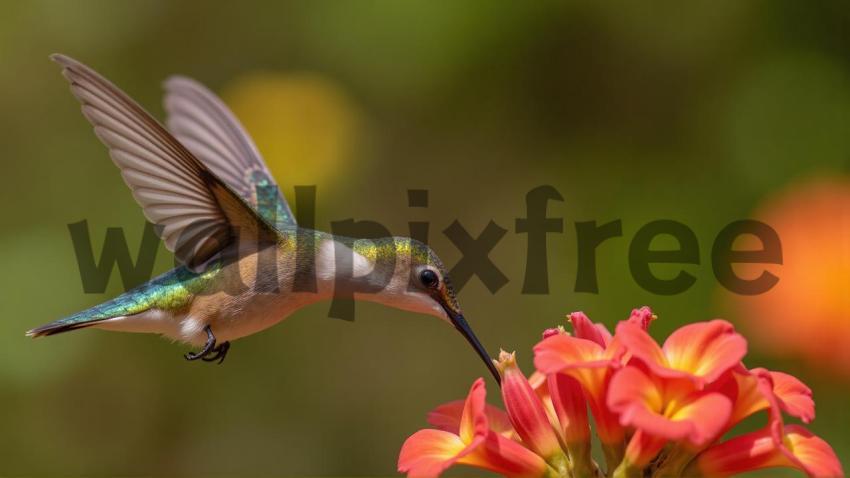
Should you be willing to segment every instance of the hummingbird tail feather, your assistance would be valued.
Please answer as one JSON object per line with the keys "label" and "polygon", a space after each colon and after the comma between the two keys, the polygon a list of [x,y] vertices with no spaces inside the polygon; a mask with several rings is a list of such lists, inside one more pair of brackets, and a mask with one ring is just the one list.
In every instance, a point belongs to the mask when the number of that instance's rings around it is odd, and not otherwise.
{"label": "hummingbird tail feather", "polygon": [[186,287],[179,278],[189,273],[184,269],[175,269],[110,300],[74,314],[27,331],[26,335],[34,338],[52,335],[82,328],[95,327],[110,330],[132,332],[148,332],[163,333],[162,326],[168,327],[170,323],[167,319],[171,317],[170,313],[163,312],[157,301],[161,301],[171,304],[186,305],[191,297],[186,291]]}
{"label": "hummingbird tail feather", "polygon": [[53,335],[91,326],[95,325],[96,323],[106,319],[96,319],[85,322],[69,322],[64,319],[55,321],[33,329],[26,332],[26,336],[34,338]]}
{"label": "hummingbird tail feather", "polygon": [[123,318],[144,312],[150,309],[150,305],[147,300],[148,296],[144,288],[138,288],[123,294],[113,299],[90,308],[30,330],[25,333],[32,338],[47,336],[93,326],[104,326],[112,319],[119,320]]}

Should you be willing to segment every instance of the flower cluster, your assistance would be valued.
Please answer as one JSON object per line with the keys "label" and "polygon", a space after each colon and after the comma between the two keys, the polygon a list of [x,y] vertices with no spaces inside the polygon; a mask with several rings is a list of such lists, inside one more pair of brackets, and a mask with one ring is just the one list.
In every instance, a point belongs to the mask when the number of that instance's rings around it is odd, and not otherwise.
{"label": "flower cluster", "polygon": [[[815,417],[811,390],[791,375],[758,368],[748,370],[741,362],[748,344],[727,321],[719,320],[690,324],[675,330],[660,347],[646,331],[655,316],[645,306],[617,325],[614,336],[601,324],[592,323],[581,311],[568,315],[573,331],[572,335],[562,328],[548,329],[534,349],[535,372],[527,378],[517,365],[514,354],[502,352],[496,363],[502,377],[501,393],[505,410],[486,404],[484,380],[475,380],[466,399],[444,404],[427,416],[434,429],[420,430],[406,440],[400,453],[398,469],[412,477],[433,477],[457,463],[482,468],[510,477],[596,477],[693,476],[720,477],[768,467],[793,467],[815,477],[843,477],[842,467],[830,445],[801,426],[784,424],[783,413],[807,423]],[[768,424],[760,430],[721,440],[740,420],[764,410]],[[604,472],[591,456],[591,433],[589,408],[605,460]]]}

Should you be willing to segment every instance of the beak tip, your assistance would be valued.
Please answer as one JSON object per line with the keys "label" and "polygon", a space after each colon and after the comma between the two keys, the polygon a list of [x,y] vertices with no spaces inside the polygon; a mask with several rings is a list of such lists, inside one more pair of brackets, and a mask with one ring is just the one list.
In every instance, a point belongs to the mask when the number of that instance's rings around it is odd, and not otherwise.
{"label": "beak tip", "polygon": [[462,314],[449,314],[454,326],[464,337],[477,353],[484,362],[497,384],[501,386],[501,377],[494,364],[493,360],[487,352],[474,333]]}

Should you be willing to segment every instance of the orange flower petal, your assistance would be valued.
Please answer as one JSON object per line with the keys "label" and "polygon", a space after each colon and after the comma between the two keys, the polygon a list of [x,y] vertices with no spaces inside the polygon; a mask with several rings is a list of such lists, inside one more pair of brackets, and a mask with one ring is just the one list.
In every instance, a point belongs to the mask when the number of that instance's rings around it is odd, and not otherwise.
{"label": "orange flower petal", "polygon": [[629,441],[625,453],[623,467],[631,469],[641,469],[647,466],[658,454],[667,442],[665,438],[651,435],[640,429],[637,429]]}
{"label": "orange flower petal", "polygon": [[812,396],[812,390],[795,377],[781,372],[770,371],[769,373],[773,382],[773,392],[779,401],[780,408],[790,415],[799,418],[806,423],[811,422],[815,416],[815,405]]}
{"label": "orange flower petal", "polygon": [[530,478],[543,476],[547,470],[547,465],[543,459],[518,443],[491,432],[484,437],[478,437],[471,445],[465,445],[458,436],[439,430],[420,430],[408,439],[403,446],[399,457],[398,470],[412,478],[431,478],[439,476],[450,467],[456,464],[466,465],[492,471],[511,478]]}
{"label": "orange flower petal", "polygon": [[[542,393],[540,388],[545,389],[547,384],[547,376],[536,369],[528,378],[528,380],[533,389],[540,395]],[[545,393],[549,393],[546,390]]]}
{"label": "orange flower petal", "polygon": [[691,379],[700,388],[717,379],[727,371],[736,366],[746,353],[746,340],[735,332],[731,324],[722,320],[713,321],[690,324],[682,327],[672,333],[661,348],[640,326],[630,322],[623,322],[618,325],[617,337],[632,356],[644,362],[657,375],[670,378],[683,377]]}
{"label": "orange flower petal", "polygon": [[763,387],[760,387],[759,381],[764,379],[744,369],[732,373],[737,385],[737,394],[727,428],[730,428],[745,418],[769,407],[770,405],[764,394]]}
{"label": "orange flower petal", "polygon": [[657,369],[664,370],[668,368],[668,364],[667,359],[662,349],[648,333],[636,323],[625,321],[618,324],[615,337],[632,356],[644,362],[654,370]]}
{"label": "orange flower petal", "polygon": [[800,469],[804,471],[811,477],[834,477],[845,476],[842,467],[835,453],[829,444],[800,425],[790,425],[785,428],[784,442],[780,449],[785,456]]}
{"label": "orange flower petal", "polygon": [[[461,418],[465,403],[465,400],[456,400],[439,406],[429,413],[427,417],[428,423],[438,429],[452,433],[457,434],[459,433]],[[485,404],[484,408],[484,412],[487,418],[490,429],[495,432],[504,436],[509,436],[513,434],[513,430],[506,412],[499,408],[489,404]]]}
{"label": "orange flower petal", "polygon": [[574,378],[564,374],[550,374],[548,378],[548,387],[550,391],[551,401],[557,420],[558,431],[569,453],[574,476],[593,476],[593,464],[591,454],[591,439],[588,415],[588,406],[580,383]]}
{"label": "orange flower petal", "polygon": [[483,443],[473,452],[459,459],[458,463],[485,469],[510,478],[534,478],[543,476],[547,473],[548,467],[545,461],[539,456],[515,441],[506,438],[491,432],[487,436]]}
{"label": "orange flower petal", "polygon": [[700,453],[696,459],[685,472],[685,476],[702,476],[715,478],[724,477],[753,470],[772,467],[783,466],[787,461],[777,449],[769,427],[759,431],[741,435],[711,447]]}
{"label": "orange flower petal", "polygon": [[545,375],[556,373],[575,368],[606,368],[619,364],[607,356],[604,348],[593,341],[570,336],[565,334],[559,334],[548,337],[537,344],[534,348],[535,355],[534,362],[536,368]]}
{"label": "orange flower petal", "polygon": [[628,366],[614,374],[610,384],[607,403],[610,408],[620,414],[620,423],[625,426],[632,426],[654,437],[665,438],[669,440],[686,440],[689,446],[698,448],[715,439],[726,425],[732,409],[731,400],[722,393],[696,390],[688,381],[662,378],[650,376],[636,366]]}
{"label": "orange flower petal", "polygon": [[542,402],[552,427],[560,437],[560,427],[556,411],[554,407],[552,399],[549,392],[547,377],[538,371],[535,371],[527,378],[530,385]]}
{"label": "orange flower petal", "polygon": [[572,377],[562,374],[550,374],[548,378],[548,387],[555,412],[557,416],[561,434],[568,446],[573,443],[589,442],[590,437],[590,431],[587,412],[587,404],[580,383]]}
{"label": "orange flower petal", "polygon": [[479,437],[485,436],[489,430],[488,419],[484,412],[485,408],[486,390],[483,378],[478,378],[473,384],[466,399],[459,424],[459,436],[464,443],[471,443],[476,436]]}
{"label": "orange flower petal", "polygon": [[673,332],[664,343],[663,350],[671,368],[689,372],[707,382],[711,382],[730,369],[738,364],[746,354],[747,348],[746,340],[734,331],[734,327],[728,322],[721,320],[690,324],[682,327]]}
{"label": "orange flower petal", "polygon": [[448,432],[437,430],[425,429],[417,432],[407,439],[402,447],[398,462],[398,472],[407,473],[410,478],[419,478],[436,477],[457,462],[460,457],[469,453],[471,448],[476,447],[483,441],[483,437],[471,446],[464,443],[458,436]]}
{"label": "orange flower petal", "polygon": [[621,445],[625,433],[617,418],[605,405],[607,385],[613,369],[620,366],[619,360],[610,357],[610,350],[617,341],[613,341],[609,349],[604,349],[596,342],[569,336],[565,334],[559,334],[545,339],[536,345],[534,362],[537,369],[545,374],[564,373],[576,379],[581,385],[597,425],[597,430],[600,440],[606,444]]}
{"label": "orange flower petal", "polygon": [[738,387],[737,398],[734,405],[732,416],[728,425],[729,428],[753,413],[769,408],[776,408],[770,411],[772,415],[778,415],[780,410],[807,423],[811,422],[815,416],[814,403],[811,390],[795,377],[785,373],[771,371],[761,368],[756,368],[748,371],[741,366],[741,370],[733,373]]}
{"label": "orange flower petal", "polygon": [[582,385],[589,395],[600,398],[605,380],[609,368],[620,365],[619,363],[606,357],[605,350],[595,342],[562,334],[550,337],[537,344],[534,349],[535,354],[534,363],[536,368],[544,374],[548,375],[554,373],[566,373],[577,379]]}
{"label": "orange flower petal", "polygon": [[474,450],[483,442],[489,431],[487,418],[484,413],[486,391],[483,379],[479,378],[473,384],[463,405],[458,425],[458,434],[440,430],[422,430],[409,437],[405,442],[400,453],[398,464],[399,471],[406,472],[412,477],[437,476],[460,459]]}
{"label": "orange flower petal", "polygon": [[773,467],[786,467],[797,468],[812,477],[834,478],[844,476],[840,462],[831,447],[824,441],[801,426],[792,425],[787,427],[778,442],[771,427],[736,437],[709,448],[700,454],[684,475],[700,474],[709,477],[725,477],[744,472]]}
{"label": "orange flower petal", "polygon": [[[511,477],[522,478],[539,477],[546,473],[547,466],[543,459],[521,445],[488,429],[488,421],[485,410],[486,391],[483,379],[478,378],[472,386],[466,400],[464,401],[457,426],[459,435],[443,430],[421,430],[407,439],[402,447],[398,463],[398,470],[412,477],[436,477],[455,464],[463,464],[485,469]],[[441,419],[455,414],[440,414]],[[452,410],[457,410],[456,405],[452,405]]]}

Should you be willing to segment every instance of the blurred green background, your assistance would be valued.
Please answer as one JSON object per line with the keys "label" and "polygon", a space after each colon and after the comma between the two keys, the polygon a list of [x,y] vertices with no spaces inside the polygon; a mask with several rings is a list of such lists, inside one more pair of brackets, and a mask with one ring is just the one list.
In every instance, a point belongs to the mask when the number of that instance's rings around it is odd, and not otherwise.
{"label": "blurred green background", "polygon": [[[734,322],[750,337],[759,333],[713,278],[709,253],[716,233],[730,221],[748,217],[763,201],[797,181],[826,176],[846,180],[850,151],[850,10],[848,2],[736,1],[643,4],[636,2],[257,2],[53,1],[0,3],[0,148],[3,158],[0,300],[0,408],[5,432],[0,435],[0,475],[185,476],[394,475],[397,453],[406,436],[425,425],[425,413],[437,404],[464,396],[472,380],[486,372],[460,336],[439,321],[369,304],[358,304],[355,323],[327,319],[328,303],[309,307],[268,331],[236,342],[224,366],[189,363],[180,358],[188,347],[150,336],[87,331],[32,342],[23,331],[100,302],[122,291],[117,272],[105,294],[84,294],[67,225],[87,218],[97,252],[107,227],[124,227],[133,252],[140,243],[143,217],[47,54],[60,51],[95,67],[161,119],[161,82],[172,73],[194,77],[222,95],[246,124],[291,201],[294,184],[318,186],[317,227],[350,217],[376,220],[403,236],[411,219],[431,221],[431,246],[452,266],[461,255],[441,231],[456,219],[476,237],[491,219],[509,231],[490,256],[511,281],[494,295],[475,277],[459,294],[467,316],[487,348],[516,350],[525,371],[531,372],[531,348],[544,328],[561,323],[564,314],[578,309],[611,326],[639,305],[651,305],[660,317],[652,331],[659,339],[683,323],[723,316]],[[628,244],[638,227],[661,217],[686,223],[699,237],[701,264],[683,267],[698,278],[690,290],[674,296],[655,296],[637,285],[628,271]],[[850,460],[849,380],[829,368],[752,340],[747,365],[782,369],[797,375],[814,389],[819,415],[810,428],[830,442],[846,466]],[[550,215],[565,218],[564,233],[549,235],[550,295],[521,295],[527,237],[515,233],[514,220],[525,215],[525,193],[541,184],[552,184],[566,199],[549,205]],[[574,293],[576,262],[575,221],[622,219],[624,236],[599,247],[599,294]],[[429,209],[407,208],[407,189],[429,189]],[[167,270],[173,258],[161,247],[156,271]],[[671,275],[682,266],[656,266],[657,275]],[[847,230],[835,240],[850,242]]]}

